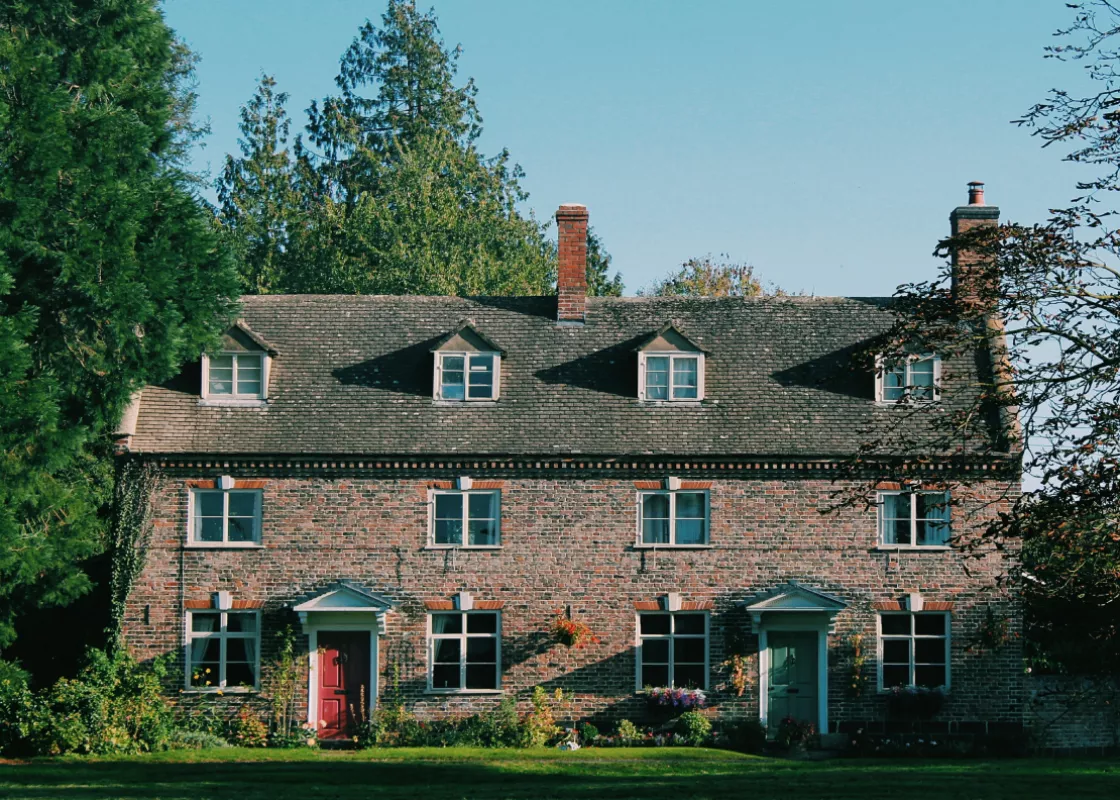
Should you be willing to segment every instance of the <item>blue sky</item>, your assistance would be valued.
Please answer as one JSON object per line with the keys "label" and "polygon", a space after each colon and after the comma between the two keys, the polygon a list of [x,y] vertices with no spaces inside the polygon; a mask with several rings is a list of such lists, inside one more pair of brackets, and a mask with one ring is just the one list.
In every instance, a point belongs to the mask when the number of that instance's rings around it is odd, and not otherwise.
{"label": "blue sky", "polygon": [[[434,4],[446,43],[463,45],[459,74],[476,78],[484,127],[482,149],[490,154],[505,146],[525,170],[530,209],[548,219],[561,202],[584,202],[631,294],[691,256],[722,253],[754,265],[763,278],[787,289],[823,295],[886,295],[900,283],[931,278],[939,266],[929,253],[948,228],[947,213],[966,200],[966,181],[985,180],[989,202],[1000,206],[1003,218],[1034,222],[1075,194],[1076,170],[1011,122],[1055,86],[1076,87],[1080,68],[1042,58],[1053,31],[1071,19],[1061,0],[864,0],[785,3],[719,0],[686,3],[657,0],[443,0]],[[261,71],[275,75],[298,128],[310,101],[332,91],[339,57],[365,18],[380,19],[384,3],[341,0],[164,0],[167,20],[202,58],[197,74],[201,111],[213,130],[196,154],[195,166],[216,176],[226,153],[236,150],[238,109],[251,95]]]}

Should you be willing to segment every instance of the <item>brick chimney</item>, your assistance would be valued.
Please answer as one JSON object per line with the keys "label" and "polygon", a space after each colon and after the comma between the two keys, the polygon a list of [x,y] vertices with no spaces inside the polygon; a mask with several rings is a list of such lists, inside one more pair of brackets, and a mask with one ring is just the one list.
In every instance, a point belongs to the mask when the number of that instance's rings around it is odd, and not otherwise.
{"label": "brick chimney", "polygon": [[[963,249],[952,253],[951,289],[953,299],[958,302],[975,303],[979,298],[979,291],[984,282],[996,279],[989,271],[993,265],[989,256]],[[985,204],[984,182],[972,181],[968,184],[969,205],[957,207],[950,213],[951,233],[954,237],[981,226],[998,226],[999,208]]]}
{"label": "brick chimney", "polygon": [[587,236],[589,215],[586,207],[580,204],[567,203],[560,206],[556,214],[558,233],[558,323],[576,325],[583,324],[585,319],[587,288],[586,272],[587,266]]}

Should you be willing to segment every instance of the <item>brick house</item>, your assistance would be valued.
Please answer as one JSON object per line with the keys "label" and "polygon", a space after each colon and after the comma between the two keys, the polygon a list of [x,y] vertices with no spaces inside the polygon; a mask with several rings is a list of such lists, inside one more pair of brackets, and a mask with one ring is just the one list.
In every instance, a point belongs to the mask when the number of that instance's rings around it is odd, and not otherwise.
{"label": "brick house", "polygon": [[[947,687],[938,729],[964,731],[1021,724],[1022,669],[1018,641],[980,651],[971,646],[982,620],[994,612],[1019,628],[1018,610],[998,582],[1015,556],[1007,550],[964,551],[959,543],[1013,500],[1020,479],[1017,453],[943,456],[899,450],[897,481],[878,484],[865,503],[835,507],[837,491],[858,490],[862,480],[843,466],[868,436],[917,403],[952,404],[950,387],[973,387],[991,378],[991,355],[917,353],[905,363],[883,367],[865,353],[893,322],[890,298],[587,298],[585,286],[587,209],[569,204],[559,208],[559,297],[252,296],[216,351],[166,385],[146,387],[121,426],[120,451],[159,467],[146,565],[126,607],[125,640],[140,658],[176,655],[175,687],[190,702],[267,702],[278,631],[290,624],[298,633],[300,708],[325,737],[344,736],[356,707],[392,693],[421,717],[489,710],[506,694],[524,700],[535,685],[573,691],[579,718],[643,720],[648,712],[643,686],[702,688],[719,716],[754,716],[770,726],[788,714],[832,731],[890,722],[886,690],[904,686]],[[953,226],[994,222],[999,212],[974,191],[971,203],[952,212]],[[558,616],[587,625],[595,638],[583,647],[565,647],[552,628]],[[967,286],[969,261],[961,258],[956,282]],[[730,680],[732,658],[744,667],[743,681]]]}

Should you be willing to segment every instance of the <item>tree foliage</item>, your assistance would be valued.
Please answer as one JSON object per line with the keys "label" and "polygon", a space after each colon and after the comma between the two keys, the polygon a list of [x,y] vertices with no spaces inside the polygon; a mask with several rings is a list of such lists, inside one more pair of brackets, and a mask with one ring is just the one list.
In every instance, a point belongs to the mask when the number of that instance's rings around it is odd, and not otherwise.
{"label": "tree foliage", "polygon": [[506,150],[487,158],[475,147],[481,128],[473,80],[456,84],[458,48],[450,49],[442,42],[434,13],[421,13],[410,0],[390,0],[379,27],[368,21],[342,57],[336,92],[308,108],[307,145],[298,137],[290,155],[287,149],[288,123],[282,95],[267,77],[242,113],[241,156],[229,158],[220,183],[224,219],[242,255],[246,287],[253,292],[432,294],[550,294],[555,276],[555,250],[544,237],[544,226],[518,210],[527,197],[519,182],[523,174]]}
{"label": "tree foliage", "polygon": [[[1115,193],[1120,187],[1120,48],[1120,9],[1104,0],[1075,8],[1073,25],[1060,32],[1065,42],[1047,49],[1051,57],[1083,63],[1095,90],[1083,96],[1056,89],[1018,121],[1049,146],[1066,147],[1065,160],[1095,167],[1098,174],[1077,184],[1081,194],[1042,223],[977,227],[939,244],[937,254],[970,253],[982,267],[975,279],[976,296],[953,295],[948,262],[939,281],[901,287],[898,294],[901,320],[892,335],[899,350],[932,349],[943,353],[988,352],[996,364],[977,394],[972,386],[942,397],[953,413],[915,408],[913,413],[938,418],[926,447],[952,453],[967,449],[992,453],[1022,450],[1025,468],[1037,482],[986,530],[985,544],[1022,548],[1023,573],[1012,575],[1027,603],[1028,649],[1037,665],[1052,669],[1111,671],[1120,660],[1120,339],[1120,234],[1116,229]],[[1002,434],[994,437],[984,432],[989,422]]]}
{"label": "tree foliage", "polygon": [[181,167],[188,143],[198,130],[190,123],[194,100],[189,81],[193,59],[167,28],[153,0],[40,0],[5,4],[0,16],[0,282],[0,520],[0,648],[12,642],[16,614],[27,605],[66,603],[89,586],[75,562],[102,547],[100,511],[113,483],[107,454],[108,439],[134,389],[175,375],[182,361],[198,353],[232,309],[228,298],[236,292],[236,272],[220,245],[212,219],[192,195],[193,178]]}
{"label": "tree foliage", "polygon": [[751,265],[731,261],[729,255],[723,254],[718,258],[709,255],[691,258],[674,271],[648,289],[638,292],[643,296],[753,297],[764,293],[762,284]]}

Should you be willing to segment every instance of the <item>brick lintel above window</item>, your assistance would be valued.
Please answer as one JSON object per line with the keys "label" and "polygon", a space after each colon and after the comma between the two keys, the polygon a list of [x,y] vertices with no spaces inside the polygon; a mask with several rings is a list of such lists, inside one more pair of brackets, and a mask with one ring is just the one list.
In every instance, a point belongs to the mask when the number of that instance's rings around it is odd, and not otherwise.
{"label": "brick lintel above window", "polygon": [[[895,600],[889,601],[878,601],[873,604],[874,609],[878,611],[899,612],[907,610],[905,603]],[[931,612],[937,611],[944,612],[953,610],[955,604],[951,601],[925,601],[921,610]]]}
{"label": "brick lintel above window", "polygon": [[[713,609],[715,603],[711,600],[704,600],[702,601],[682,601],[679,611],[708,611]],[[651,601],[634,601],[634,607],[636,611],[666,611],[663,601],[659,600]]]}
{"label": "brick lintel above window", "polygon": [[[457,610],[456,604],[454,600],[425,600],[424,603],[425,608],[430,611],[450,611]],[[484,611],[490,611],[501,610],[504,606],[504,601],[496,600],[483,600],[475,599],[471,610]]]}
{"label": "brick lintel above window", "polygon": [[[184,607],[189,610],[214,610],[215,606],[211,597],[201,598],[188,599],[184,601]],[[264,607],[264,600],[232,600],[230,610],[258,610]]]}

